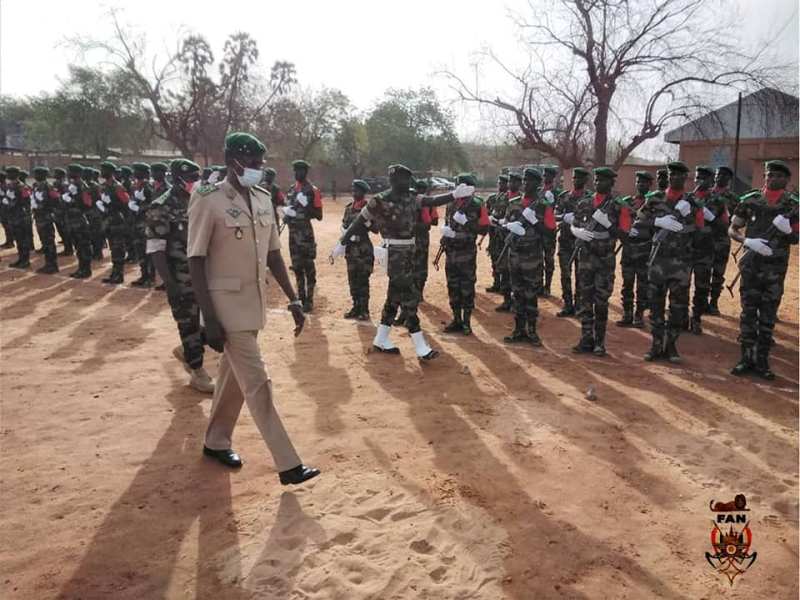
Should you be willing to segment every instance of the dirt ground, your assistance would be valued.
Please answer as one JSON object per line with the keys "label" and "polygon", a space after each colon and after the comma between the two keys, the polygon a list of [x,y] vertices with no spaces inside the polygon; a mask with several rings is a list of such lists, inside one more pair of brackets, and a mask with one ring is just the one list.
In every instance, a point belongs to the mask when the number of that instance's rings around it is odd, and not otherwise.
{"label": "dirt ground", "polygon": [[[473,338],[439,333],[448,316],[444,273],[432,270],[421,313],[424,330],[442,356],[431,364],[419,365],[407,334],[394,333],[402,358],[369,353],[375,326],[341,319],[349,304],[344,261],[331,266],[324,260],[339,230],[343,202],[327,202],[325,222],[316,226],[319,242],[317,306],[302,336],[296,339],[277,284],[270,285],[274,309],[260,341],[274,380],[278,407],[305,461],[321,468],[324,474],[306,486],[289,490],[278,485],[273,465],[246,409],[237,428],[235,446],[247,463],[235,473],[200,456],[210,397],[193,392],[181,367],[170,355],[178,336],[162,292],[101,285],[107,263],[86,283],[67,278],[75,260],[62,259],[61,275],[43,276],[7,268],[14,251],[3,251],[0,267],[0,313],[2,317],[2,534],[0,596],[10,599],[333,599],[748,598],[796,598],[798,593],[798,297],[797,254],[787,281],[772,363],[779,376],[774,383],[734,378],[727,373],[737,358],[738,301],[723,297],[723,318],[706,318],[704,336],[683,335],[678,343],[685,362],[679,367],[640,360],[650,343],[646,332],[609,327],[608,358],[577,357],[568,350],[578,339],[579,323],[555,318],[560,300],[541,301],[543,349],[506,347],[500,338],[510,330],[511,318],[492,311],[500,298],[482,292],[489,283],[488,259],[482,254]],[[747,495],[757,561],[732,587],[706,563],[712,519],[710,500],[730,501],[737,492]],[[372,320],[377,319],[387,283],[377,272],[373,277]],[[618,277],[611,318],[620,316]],[[209,350],[206,364],[214,375],[218,356]],[[591,386],[597,400],[584,397]]]}

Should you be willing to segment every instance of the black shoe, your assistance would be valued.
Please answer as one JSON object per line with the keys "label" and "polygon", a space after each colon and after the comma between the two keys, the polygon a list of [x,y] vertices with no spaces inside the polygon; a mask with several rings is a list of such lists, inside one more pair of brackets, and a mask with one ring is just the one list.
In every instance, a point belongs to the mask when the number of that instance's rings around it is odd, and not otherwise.
{"label": "black shoe", "polygon": [[668,361],[674,364],[678,364],[681,363],[681,358],[677,350],[676,343],[676,337],[670,336],[668,339],[664,349],[664,354]]}
{"label": "black shoe", "polygon": [[536,330],[535,325],[534,327],[528,326],[527,336],[531,345],[535,347],[541,347],[542,343],[540,338]]}
{"label": "black shoe", "polygon": [[70,275],[78,279],[84,279],[89,278],[93,275],[90,269],[85,268],[83,269],[78,269],[80,270],[75,273],[76,274]]}
{"label": "black shoe", "polygon": [[463,322],[460,320],[455,320],[455,319],[443,328],[444,333],[450,333],[461,332],[463,329]]}
{"label": "black shoe", "polygon": [[741,350],[741,356],[740,360],[730,371],[733,376],[742,376],[754,370],[755,369],[755,365],[753,357],[754,353],[754,348],[745,347],[743,346]]}
{"label": "black shoe", "polygon": [[36,270],[37,273],[46,274],[50,274],[57,273],[59,270],[58,266],[54,264],[47,264],[42,267]]}
{"label": "black shoe", "polygon": [[123,283],[124,278],[122,272],[114,270],[110,275],[110,276],[102,279],[102,283],[109,284],[119,284]]}
{"label": "black shoe", "polygon": [[462,326],[462,330],[465,335],[472,335],[471,322],[471,310],[465,309],[463,312]]}
{"label": "black shoe", "polygon": [[507,300],[503,300],[505,301],[502,303],[494,309],[497,312],[511,312],[512,306],[511,302]]}
{"label": "black shoe", "polygon": [[593,338],[581,338],[578,344],[572,348],[572,352],[577,354],[586,353],[591,353],[594,351],[595,343]]}
{"label": "black shoe", "polygon": [[556,317],[563,318],[573,316],[575,315],[575,307],[571,304],[565,304],[563,309],[556,313]]}
{"label": "black shoe", "polygon": [[593,351],[594,356],[603,357],[607,355],[607,353],[603,342],[596,342]]}
{"label": "black shoe", "polygon": [[354,305],[348,312],[344,313],[343,317],[346,319],[356,319],[359,313],[358,308]]}
{"label": "black shoe", "polygon": [[295,485],[300,484],[317,476],[320,474],[320,470],[315,468],[306,466],[302,464],[294,468],[279,473],[279,480],[282,485]]}
{"label": "black shoe", "polygon": [[302,311],[305,313],[311,313],[313,310],[313,303],[311,300],[307,300],[303,303],[302,307]]}
{"label": "black shoe", "polygon": [[767,355],[759,352],[756,361],[755,369],[754,370],[757,375],[763,379],[770,381],[774,380],[776,376],[771,370],[768,361]]}
{"label": "black shoe", "polygon": [[643,357],[645,361],[651,362],[657,360],[663,356],[663,349],[661,341],[654,338],[650,349]]}
{"label": "black shoe", "polygon": [[516,343],[529,342],[529,339],[527,333],[524,329],[519,329],[515,328],[511,335],[503,337],[503,342],[511,344]]}
{"label": "black shoe", "polygon": [[240,468],[243,464],[241,457],[231,449],[216,450],[203,446],[203,453],[204,455],[215,459],[226,466],[233,468]]}
{"label": "black shoe", "polygon": [[30,262],[29,260],[25,260],[23,261],[18,261],[9,265],[10,267],[20,269],[26,269],[30,267]]}
{"label": "black shoe", "polygon": [[632,327],[639,329],[643,329],[645,326],[643,316],[643,312],[637,311],[634,316],[632,324]]}

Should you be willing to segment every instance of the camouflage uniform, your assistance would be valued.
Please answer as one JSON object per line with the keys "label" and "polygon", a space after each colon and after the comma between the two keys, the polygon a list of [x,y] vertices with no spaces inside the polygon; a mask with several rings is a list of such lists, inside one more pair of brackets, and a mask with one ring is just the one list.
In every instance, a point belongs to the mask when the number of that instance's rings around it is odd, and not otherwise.
{"label": "camouflage uniform", "polygon": [[100,199],[100,194],[99,185],[93,179],[93,169],[88,168],[83,171],[83,179],[86,189],[92,200],[92,209],[87,211],[85,215],[89,223],[93,260],[102,260],[103,256],[103,249],[106,245],[105,236],[105,220],[104,213],[96,207]]}
{"label": "camouflage uniform", "polygon": [[714,188],[706,205],[721,217],[712,222],[713,250],[713,263],[710,287],[710,313],[718,314],[718,300],[721,294],[725,280],[725,273],[730,254],[731,240],[728,234],[729,217],[734,211],[738,202],[738,197],[732,192],[727,189]]}
{"label": "camouflage uniform", "polygon": [[121,183],[113,179],[113,169],[101,187],[100,200],[96,206],[103,213],[106,233],[110,250],[112,263],[112,271],[109,277],[103,279],[103,283],[122,283],[124,276],[124,266],[126,259],[126,243],[130,236],[130,230],[129,226],[130,212],[128,208],[130,197]]}
{"label": "camouflage uniform", "polygon": [[[696,225],[692,240],[692,269],[690,273],[690,287],[692,277],[694,281],[694,292],[692,298],[692,312],[690,326],[690,331],[696,334],[702,334],[701,318],[707,312],[713,265],[714,242],[713,225],[713,221],[703,219],[703,225]],[[700,209],[706,208],[706,200],[710,198],[710,191],[696,190],[694,194],[695,202]],[[708,207],[709,212],[716,217],[721,216]]]}
{"label": "camouflage uniform", "polygon": [[[490,220],[489,233],[488,231],[489,240],[487,248],[487,254],[490,258],[491,264],[493,283],[486,291],[491,292],[501,292],[500,279],[500,272],[498,268],[497,260],[504,244],[504,234],[492,220],[494,216],[496,221],[504,215],[507,204],[508,196],[508,189],[496,192],[488,196],[485,204]],[[499,179],[507,184],[508,178],[508,174],[500,174]],[[495,217],[495,208],[502,215],[499,217]]]}
{"label": "camouflage uniform", "polygon": [[197,369],[203,366],[204,346],[204,339],[200,321],[200,312],[191,284],[187,254],[188,232],[188,212],[189,194],[176,186],[171,188],[152,201],[146,213],[146,221],[145,234],[147,239],[146,250],[149,254],[164,252],[171,276],[178,285],[178,294],[173,297],[168,295],[168,300],[182,343],[184,360],[191,369]]}
{"label": "camouflage uniform", "polygon": [[[315,261],[317,248],[311,219],[322,220],[322,203],[320,190],[307,181],[295,183],[285,194],[285,200],[286,206],[296,212],[295,216],[284,215],[284,221],[289,229],[289,246],[292,269],[295,274],[298,290],[298,296],[307,312],[312,309],[316,277]],[[303,206],[297,197],[302,193],[305,197],[307,205]]]}
{"label": "camouflage uniform", "polygon": [[[574,215],[578,202],[582,199],[590,199],[593,195],[587,188],[581,190],[565,191],[558,196],[555,208],[556,220],[559,224],[558,231],[558,255],[562,296],[564,308],[557,316],[572,316],[575,312],[575,307],[579,305],[578,269],[578,257],[570,265],[570,261],[575,249],[575,239],[570,230],[571,224],[564,220],[564,216],[570,214]],[[573,297],[572,274],[573,268],[575,273],[574,297]]]}
{"label": "camouflage uniform", "polygon": [[[555,264],[557,230],[553,230],[547,230],[543,232],[542,245],[544,266],[543,273],[543,287],[541,291],[541,296],[548,297],[551,295],[551,287]],[[563,193],[563,191],[550,186],[545,185],[540,191],[540,197],[551,206],[555,209],[555,202],[557,197]]]}
{"label": "camouflage uniform", "polygon": [[69,276],[77,278],[86,278],[91,277],[92,246],[91,230],[88,215],[93,210],[93,199],[88,186],[81,178],[82,172],[80,165],[69,165],[68,170],[70,181],[65,192],[62,196],[65,208],[65,222],[69,235],[73,242],[78,260],[78,269]]}
{"label": "camouflage uniform", "polygon": [[[367,319],[369,315],[370,277],[373,271],[374,257],[372,243],[370,239],[368,225],[364,224],[359,226],[347,242],[345,255],[346,259],[349,287],[354,309],[345,316],[351,318]],[[344,211],[342,222],[342,231],[346,230],[351,224],[366,204],[366,199],[364,198],[359,201],[353,201],[347,204]]]}
{"label": "camouflage uniform", "polygon": [[[7,204],[0,202],[0,223],[4,231],[5,236],[5,240],[2,246],[4,248],[10,248],[14,246],[13,231],[9,223],[9,212],[10,210]],[[0,171],[0,200],[5,199],[6,181],[6,176],[5,171]]]}
{"label": "camouflage uniform", "polygon": [[415,256],[414,260],[415,266],[415,279],[419,291],[420,301],[422,301],[424,289],[427,281],[429,267],[430,229],[438,223],[438,215],[435,207],[421,207],[417,220],[415,228]]}
{"label": "camouflage uniform", "polygon": [[[641,236],[637,230],[626,232],[620,232],[620,239],[622,244],[621,257],[621,270],[622,278],[621,299],[623,310],[623,319],[617,323],[622,326],[631,325],[638,327],[643,326],[643,314],[648,305],[648,261],[652,245],[650,238]],[[622,199],[633,214],[637,214],[644,205],[646,197],[638,194]]]}
{"label": "camouflage uniform", "polygon": [[18,260],[11,264],[12,267],[27,268],[30,264],[30,253],[32,249],[32,238],[31,233],[32,221],[30,200],[31,196],[31,189],[17,178],[21,170],[9,166],[7,170],[7,179],[5,189],[5,196],[2,200],[2,205],[6,207],[7,220],[17,247]]}
{"label": "camouflage uniform", "polygon": [[38,236],[42,245],[45,259],[45,265],[36,271],[44,273],[54,273],[58,271],[57,252],[55,237],[55,214],[60,208],[60,194],[48,184],[46,178],[49,170],[42,167],[34,168],[34,174],[37,178],[33,188],[33,193],[31,201]]}
{"label": "camouflage uniform", "polygon": [[57,205],[54,211],[55,226],[59,236],[63,245],[62,256],[70,256],[74,254],[73,242],[69,234],[66,222],[66,206],[63,200],[63,196],[67,191],[68,185],[64,178],[66,174],[66,170],[59,168],[54,169],[55,178],[50,191],[58,196],[56,201]]}
{"label": "camouflage uniform", "polygon": [[146,251],[146,241],[147,213],[154,196],[153,188],[149,180],[149,167],[141,163],[133,164],[136,176],[130,191],[131,197],[128,207],[131,211],[130,218],[130,226],[132,245],[132,255],[138,258],[140,267],[140,278],[132,282],[132,285],[139,287],[150,287],[155,279],[155,268],[150,257]]}
{"label": "camouflage uniform", "polygon": [[511,198],[519,200],[521,196],[520,191],[514,192],[509,190],[496,196],[489,211],[490,229],[490,235],[489,254],[492,261],[493,271],[496,275],[496,290],[505,297],[503,303],[494,309],[500,313],[512,310],[511,286],[508,255],[502,256],[508,233],[503,227]]}

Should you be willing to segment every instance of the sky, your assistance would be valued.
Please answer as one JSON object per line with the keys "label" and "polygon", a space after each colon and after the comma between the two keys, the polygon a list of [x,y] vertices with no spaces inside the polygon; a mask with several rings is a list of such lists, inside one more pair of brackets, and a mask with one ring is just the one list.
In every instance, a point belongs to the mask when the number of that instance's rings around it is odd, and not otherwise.
{"label": "sky", "polygon": [[[122,20],[146,32],[150,49],[173,47],[178,32],[201,33],[219,56],[226,36],[236,31],[248,31],[258,42],[261,63],[267,70],[276,59],[294,62],[301,85],[324,86],[341,89],[359,109],[367,109],[390,87],[403,88],[431,85],[454,112],[460,137],[474,140],[486,135],[487,126],[475,109],[462,106],[440,71],[447,68],[474,82],[476,53],[488,45],[501,56],[514,59],[522,52],[509,14],[529,12],[527,0],[484,0],[478,3],[453,0],[404,0],[400,2],[349,0],[322,0],[221,3],[203,0],[141,1],[41,0],[35,3],[24,0],[0,0],[0,94],[23,96],[55,89],[68,64],[81,59],[62,42],[68,36],[104,37],[109,7],[123,8]],[[780,32],[776,43],[782,55],[798,60],[798,0],[711,0],[722,11],[736,11],[740,16],[742,43],[756,46]],[[507,81],[482,69],[479,84],[481,90],[502,89]]]}

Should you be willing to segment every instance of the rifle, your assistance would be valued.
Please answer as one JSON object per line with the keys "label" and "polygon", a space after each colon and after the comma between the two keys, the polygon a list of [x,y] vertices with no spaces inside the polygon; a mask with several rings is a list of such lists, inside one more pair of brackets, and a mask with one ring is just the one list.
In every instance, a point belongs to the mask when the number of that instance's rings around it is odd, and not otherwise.
{"label": "rifle", "polygon": [[440,261],[442,256],[444,252],[444,243],[440,242],[439,248],[433,262],[433,265],[436,271],[440,271]]}
{"label": "rifle", "polygon": [[[579,253],[586,243],[582,240],[577,240],[574,250],[570,257],[568,264],[568,268],[571,268]],[[600,210],[604,213],[610,202],[614,200],[613,194],[610,194],[598,208]],[[592,219],[585,229],[589,231],[594,231],[599,223],[596,220]]]}
{"label": "rifle", "polygon": [[[660,229],[653,239],[653,242],[647,264],[649,269],[652,265],[664,240],[666,239],[671,232],[666,229]],[[699,184],[692,192],[692,194],[696,193],[700,188]]]}

